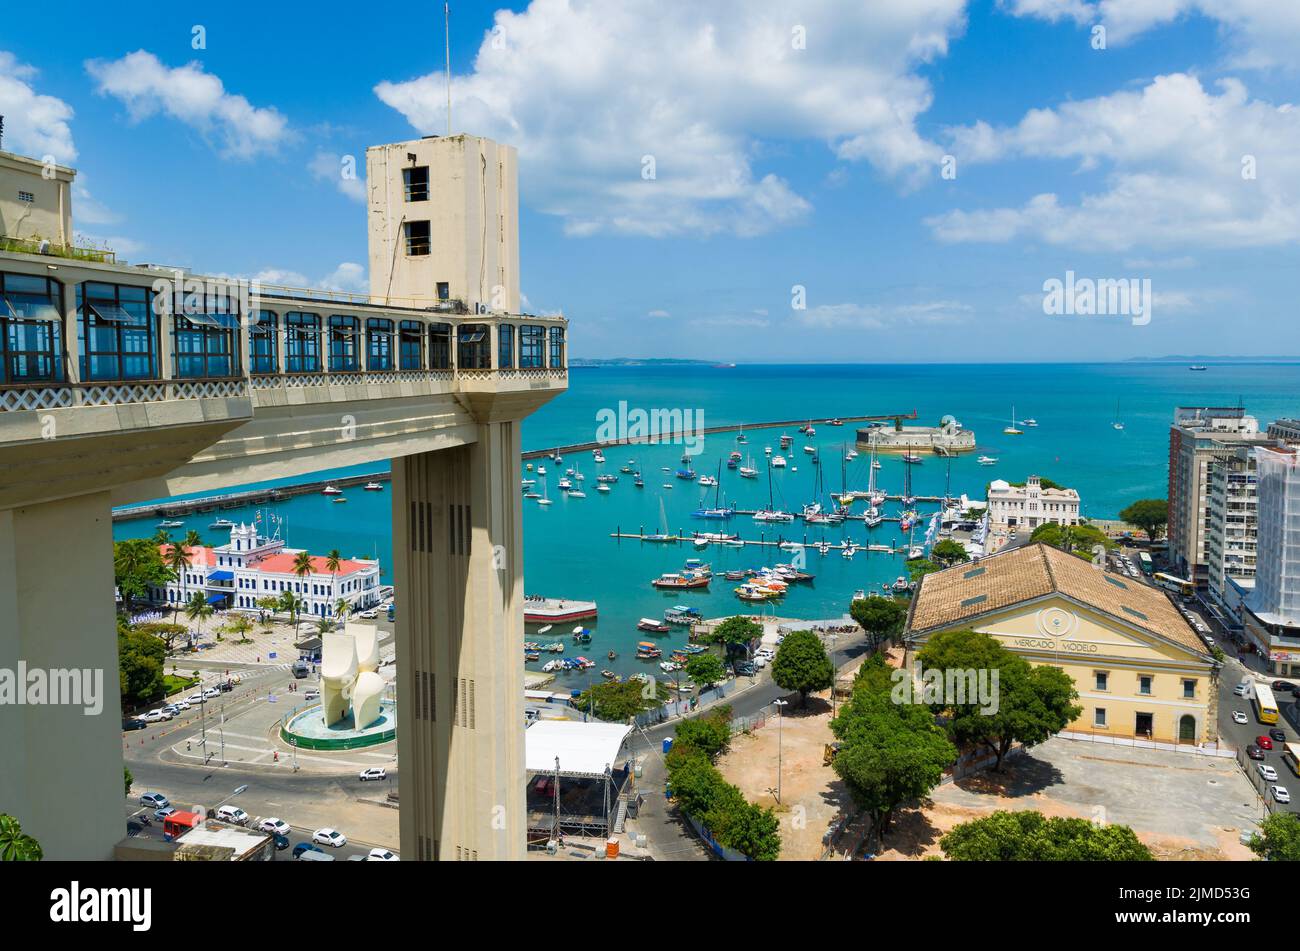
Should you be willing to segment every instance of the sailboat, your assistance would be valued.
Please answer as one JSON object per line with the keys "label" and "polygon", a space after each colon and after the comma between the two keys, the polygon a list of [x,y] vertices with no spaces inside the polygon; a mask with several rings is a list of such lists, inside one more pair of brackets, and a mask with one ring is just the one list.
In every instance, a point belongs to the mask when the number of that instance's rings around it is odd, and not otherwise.
{"label": "sailboat", "polygon": [[[720,503],[720,484],[718,479],[714,479],[715,494],[714,507],[696,510],[692,513],[692,517],[696,518],[720,520],[730,519],[734,514],[734,508],[723,508]],[[721,461],[718,465],[718,475],[720,478]],[[704,484],[702,479],[700,484]]]}
{"label": "sailboat", "polygon": [[1117,397],[1115,416],[1114,421],[1112,425],[1115,430],[1122,430],[1125,428],[1125,424],[1119,419],[1119,400]]}
{"label": "sailboat", "polygon": [[757,477],[757,470],[752,467],[752,456],[747,460],[746,465],[740,467],[739,474],[742,478],[752,479]]}
{"label": "sailboat", "polygon": [[1023,434],[1023,430],[1016,427],[1015,409],[1013,404],[1011,414],[1010,424],[1003,429],[1004,434],[1011,435],[1018,435]]}
{"label": "sailboat", "polygon": [[769,504],[767,508],[754,513],[753,517],[755,521],[778,522],[790,522],[794,520],[794,515],[780,510],[775,510],[771,474],[772,470],[770,464],[768,468],[769,484]]}
{"label": "sailboat", "polygon": [[659,507],[661,531],[653,535],[643,536],[643,541],[654,542],[673,542],[677,540],[674,536],[670,535],[667,528],[668,522],[662,496],[659,500]]}
{"label": "sailboat", "polygon": [[887,494],[877,486],[876,473],[880,468],[880,464],[876,457],[877,449],[876,437],[873,432],[871,442],[871,460],[869,472],[868,493],[868,501],[873,508],[882,505],[887,499]]}
{"label": "sailboat", "polygon": [[537,504],[540,506],[548,506],[552,504],[552,500],[549,499],[548,494],[548,485],[544,480],[543,485],[543,494],[541,498],[537,499]]}

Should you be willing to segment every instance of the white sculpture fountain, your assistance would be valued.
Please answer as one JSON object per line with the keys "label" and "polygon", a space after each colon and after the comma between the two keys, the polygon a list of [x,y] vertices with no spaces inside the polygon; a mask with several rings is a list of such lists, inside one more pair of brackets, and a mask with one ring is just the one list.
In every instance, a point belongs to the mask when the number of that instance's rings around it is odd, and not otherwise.
{"label": "white sculpture fountain", "polygon": [[352,714],[353,728],[361,730],[379,718],[381,701],[385,683],[377,671],[379,664],[378,631],[374,626],[348,623],[343,633],[326,633],[322,637],[321,688],[322,709],[326,726],[332,726]]}

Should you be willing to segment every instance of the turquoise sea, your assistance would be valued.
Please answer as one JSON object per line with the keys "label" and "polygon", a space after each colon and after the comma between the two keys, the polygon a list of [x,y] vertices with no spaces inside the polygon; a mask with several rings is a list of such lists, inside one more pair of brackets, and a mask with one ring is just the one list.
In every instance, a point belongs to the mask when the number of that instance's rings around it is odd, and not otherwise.
{"label": "turquoise sea", "polygon": [[[1264,424],[1280,416],[1300,415],[1300,365],[1213,363],[1205,373],[1166,363],[1035,365],[778,365],[573,368],[569,390],[526,422],[522,437],[525,450],[596,439],[599,413],[625,401],[630,409],[691,410],[702,427],[776,420],[912,412],[928,425],[951,413],[977,435],[978,450],[951,463],[951,493],[979,498],[993,477],[1018,481],[1035,472],[1080,490],[1086,516],[1112,518],[1132,499],[1166,495],[1169,423],[1177,405],[1243,405]],[[659,594],[649,580],[698,556],[720,570],[789,562],[791,554],[773,549],[655,545],[610,538],[613,531],[730,531],[747,538],[805,538],[802,525],[764,526],[740,515],[726,522],[691,519],[690,511],[712,503],[714,492],[674,478],[684,448],[680,445],[610,447],[604,467],[593,465],[590,453],[572,454],[560,469],[578,464],[588,498],[570,500],[554,487],[563,473],[547,462],[549,508],[524,500],[527,593],[595,600],[601,609],[590,646],[570,649],[625,674],[641,667],[632,657],[638,617],[658,617],[675,603],[696,606],[707,616],[756,610],[733,596],[734,585],[718,576],[708,590]],[[324,496],[300,496],[277,506],[290,546],[391,561],[389,493],[364,493],[359,487],[348,491],[349,505],[335,506]],[[852,559],[809,551],[806,570],[816,576],[812,585],[795,585],[776,610],[785,617],[840,617],[853,591],[891,581],[904,571],[901,556],[862,552]],[[841,444],[851,448],[856,427],[819,425],[811,442],[788,428],[795,440],[789,468],[773,473],[777,506],[795,510],[814,497],[816,470],[801,447],[808,441],[820,448],[826,491],[839,491]],[[748,481],[722,466],[722,496],[748,510],[766,505],[768,493],[763,447],[777,448],[781,430],[749,430],[747,446],[737,446],[732,433],[706,437],[692,467],[711,476],[733,448],[752,455],[761,478]],[[811,527],[807,540],[899,543],[898,525],[888,522],[871,531],[851,521],[844,527]],[[911,469],[917,495],[943,495],[949,474],[945,461],[928,455]],[[891,494],[901,490],[903,462],[885,456],[877,480]],[[117,539],[153,534],[155,518],[115,524]],[[845,478],[848,488],[866,488],[867,455],[850,462]],[[1020,436],[1003,435],[1014,404],[1016,417],[1039,422]],[[206,527],[215,514],[186,520],[208,541],[217,545],[226,539]],[[618,468],[636,458],[646,485],[640,490]],[[599,471],[621,475],[610,494],[596,492]],[[658,637],[665,654],[686,640],[683,630]],[[594,673],[561,675],[563,685],[581,687]],[[567,627],[552,630],[541,640],[563,639],[570,644]],[[252,519],[253,510],[220,512],[235,521]],[[981,453],[999,458],[997,466],[977,465]],[[337,471],[336,475],[378,470],[380,465]],[[1117,407],[1125,430],[1113,429]],[[611,648],[620,655],[612,664],[605,657]]]}

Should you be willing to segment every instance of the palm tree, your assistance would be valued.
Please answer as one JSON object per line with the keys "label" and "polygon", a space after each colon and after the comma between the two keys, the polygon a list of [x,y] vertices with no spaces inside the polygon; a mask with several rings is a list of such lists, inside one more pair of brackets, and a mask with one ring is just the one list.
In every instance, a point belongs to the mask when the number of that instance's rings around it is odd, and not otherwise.
{"label": "palm tree", "polygon": [[216,612],[201,592],[194,592],[185,605],[185,613],[189,620],[198,622],[200,635],[203,631],[203,622]]}
{"label": "palm tree", "polygon": [[191,529],[186,534],[183,544],[188,548],[203,547],[203,541],[201,535],[195,530]]}
{"label": "palm tree", "polygon": [[316,623],[318,634],[323,635],[331,632],[334,627],[334,623],[331,619],[322,617],[318,619]]}
{"label": "palm tree", "polygon": [[185,545],[173,543],[166,553],[163,558],[164,562],[179,582],[181,587],[181,597],[174,604],[174,622],[182,606],[182,602],[186,600],[185,596],[187,588],[186,572],[191,563],[189,550]]}
{"label": "palm tree", "polygon": [[290,622],[294,624],[295,630],[295,640],[297,636],[299,613],[303,603],[301,598],[293,592],[286,589],[281,595],[279,601],[279,609],[283,611],[289,615]]}
{"label": "palm tree", "polygon": [[340,568],[342,559],[341,553],[336,549],[331,549],[325,557],[327,569],[331,572],[331,587],[330,591],[331,595],[337,595],[337,574]]}
{"label": "palm tree", "polygon": [[[295,556],[292,570],[295,575],[301,579],[309,577],[312,573],[314,569],[312,557],[306,550],[297,553]],[[295,640],[297,636],[297,626],[295,623]]]}
{"label": "palm tree", "polygon": [[345,623],[352,610],[352,606],[348,599],[340,596],[335,603],[334,614],[336,618]]}

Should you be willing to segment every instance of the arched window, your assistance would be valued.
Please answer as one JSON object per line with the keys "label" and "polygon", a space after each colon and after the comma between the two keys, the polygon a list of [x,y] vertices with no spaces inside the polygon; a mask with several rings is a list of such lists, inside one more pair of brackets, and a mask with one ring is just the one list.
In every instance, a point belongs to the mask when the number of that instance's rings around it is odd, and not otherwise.
{"label": "arched window", "polygon": [[158,343],[158,322],[152,308],[152,293],[149,288],[85,281],[76,288],[81,348],[81,371],[83,380],[144,380],[159,378]]}
{"label": "arched window", "polygon": [[457,364],[459,369],[491,369],[492,366],[489,335],[489,326],[485,324],[464,324],[459,327]]}
{"label": "arched window", "polygon": [[504,369],[513,368],[515,364],[514,357],[514,326],[503,322],[498,327],[498,367]]}
{"label": "arched window", "polygon": [[402,320],[399,326],[399,369],[404,370],[418,370],[423,368],[423,325],[420,321]]}
{"label": "arched window", "polygon": [[359,350],[360,323],[358,318],[344,315],[332,315],[329,319],[329,371],[334,372],[353,372],[360,369]]}
{"label": "arched window", "polygon": [[368,318],[367,323],[367,369],[371,371],[384,371],[393,369],[393,333],[394,323],[391,319],[377,318]]}
{"label": "arched window", "polygon": [[524,325],[519,328],[520,344],[519,365],[521,369],[541,368],[545,366],[544,356],[545,334],[545,328],[538,325]]}
{"label": "arched window", "polygon": [[429,328],[430,350],[430,369],[439,370],[451,369],[451,325],[444,323],[432,323]]}
{"label": "arched window", "polygon": [[285,315],[286,343],[285,370],[290,373],[312,373],[319,372],[321,368],[320,355],[320,338],[321,320],[319,314],[300,312],[289,312]]}
{"label": "arched window", "polygon": [[0,382],[15,383],[62,380],[64,376],[62,336],[61,284],[53,279],[14,273],[0,273],[0,356],[4,357],[0,370]]}
{"label": "arched window", "polygon": [[249,335],[250,363],[250,373],[276,373],[278,369],[278,317],[275,312],[268,310],[259,310],[254,313],[255,322],[250,322]]}

